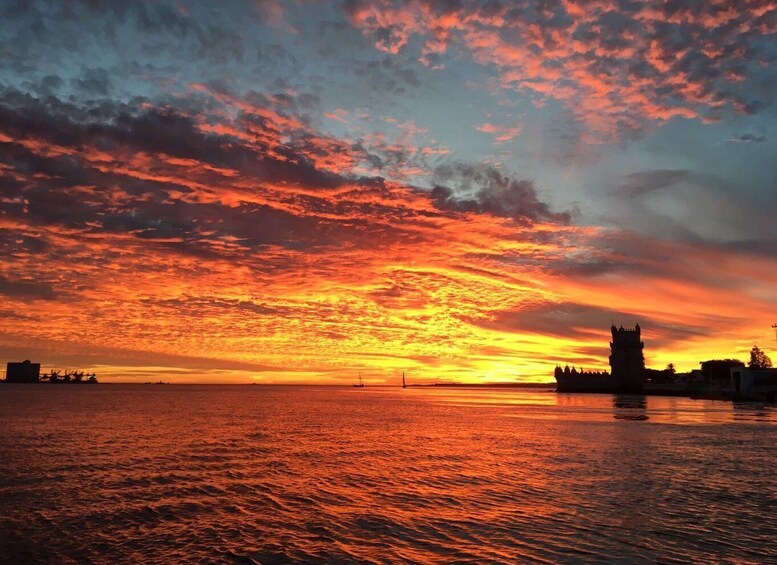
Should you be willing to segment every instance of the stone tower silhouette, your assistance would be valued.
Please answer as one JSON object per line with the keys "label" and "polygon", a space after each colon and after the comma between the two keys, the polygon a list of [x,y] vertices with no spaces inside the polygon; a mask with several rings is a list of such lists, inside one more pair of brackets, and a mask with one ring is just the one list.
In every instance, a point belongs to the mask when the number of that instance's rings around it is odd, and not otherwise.
{"label": "stone tower silhouette", "polygon": [[623,392],[639,392],[643,390],[645,377],[644,373],[645,365],[643,352],[644,344],[641,340],[641,330],[638,323],[633,329],[616,328],[614,324],[611,328],[612,336],[610,362],[611,374],[616,386]]}

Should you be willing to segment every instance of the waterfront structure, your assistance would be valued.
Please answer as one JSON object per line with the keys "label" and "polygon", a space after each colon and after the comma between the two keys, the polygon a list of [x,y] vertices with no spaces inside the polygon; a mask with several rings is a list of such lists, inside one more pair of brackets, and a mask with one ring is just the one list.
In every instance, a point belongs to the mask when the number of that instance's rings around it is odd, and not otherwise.
{"label": "waterfront structure", "polygon": [[743,364],[740,366],[734,366],[730,368],[730,379],[729,383],[730,397],[733,400],[748,400],[774,402],[777,398],[777,369],[771,368],[756,369],[747,367]]}
{"label": "waterfront structure", "polygon": [[628,392],[639,393],[643,391],[645,382],[644,344],[641,340],[641,329],[638,323],[633,329],[627,329],[622,326],[618,328],[613,324],[611,328],[612,339],[610,343],[611,353],[609,357],[610,373],[579,371],[575,368],[557,366],[554,374],[557,384],[557,392],[592,392],[613,393]]}
{"label": "waterfront structure", "polygon": [[600,392],[605,393],[614,391],[614,383],[611,375],[607,372],[596,372],[580,370],[574,367],[570,368],[567,364],[563,369],[559,366],[556,367],[554,375],[557,383],[557,392]]}
{"label": "waterfront structure", "polygon": [[40,378],[40,363],[32,363],[29,359],[22,362],[7,362],[6,376],[5,381],[11,383],[28,383],[39,382]]}
{"label": "waterfront structure", "polygon": [[684,396],[699,398],[745,401],[777,402],[777,368],[769,368],[771,363],[747,366],[737,359],[714,359],[701,362],[700,367],[687,373],[676,373],[671,363],[666,369],[660,370],[646,368],[644,360],[644,344],[641,339],[641,328],[637,323],[633,329],[611,326],[612,340],[610,344],[611,352],[609,359],[611,372],[588,372],[574,368],[557,366],[554,374],[557,384],[557,392],[589,392]]}
{"label": "waterfront structure", "polygon": [[22,362],[8,362],[4,382],[11,383],[83,383],[96,384],[98,381],[94,372],[88,373],[82,370],[67,370],[63,372],[59,370],[52,369],[48,372],[41,374],[40,370],[41,364],[26,360]]}

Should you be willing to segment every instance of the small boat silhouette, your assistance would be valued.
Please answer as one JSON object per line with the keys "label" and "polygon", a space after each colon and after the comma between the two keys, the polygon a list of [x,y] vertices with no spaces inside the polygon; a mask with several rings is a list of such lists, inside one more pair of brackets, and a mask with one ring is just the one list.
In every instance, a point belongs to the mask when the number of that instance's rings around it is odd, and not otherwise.
{"label": "small boat silhouette", "polygon": [[364,384],[361,376],[359,373],[358,380],[353,386],[355,388],[363,388],[364,386]]}

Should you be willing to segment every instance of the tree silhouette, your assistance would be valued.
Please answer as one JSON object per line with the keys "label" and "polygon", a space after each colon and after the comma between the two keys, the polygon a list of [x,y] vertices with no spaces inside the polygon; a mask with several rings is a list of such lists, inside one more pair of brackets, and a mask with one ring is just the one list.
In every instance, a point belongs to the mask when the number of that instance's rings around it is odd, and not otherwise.
{"label": "tree silhouette", "polygon": [[757,346],[753,346],[750,353],[750,358],[749,367],[752,369],[767,369],[772,367],[772,363],[769,357],[762,351]]}

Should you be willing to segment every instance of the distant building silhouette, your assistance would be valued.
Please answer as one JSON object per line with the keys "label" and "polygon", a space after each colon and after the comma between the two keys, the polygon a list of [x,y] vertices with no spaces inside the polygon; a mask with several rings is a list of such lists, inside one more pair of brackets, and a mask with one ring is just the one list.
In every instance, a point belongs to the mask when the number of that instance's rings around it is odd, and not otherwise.
{"label": "distant building silhouette", "polygon": [[731,370],[744,367],[745,365],[742,361],[734,359],[714,359],[712,360],[704,361],[700,363],[700,371],[704,382],[710,383],[727,382],[730,380]]}
{"label": "distant building silhouette", "polygon": [[6,382],[19,383],[27,383],[38,382],[40,379],[40,363],[33,363],[28,360],[21,362],[7,362],[6,378]]}
{"label": "distant building silhouette", "polygon": [[773,402],[777,401],[777,369],[772,368],[760,369],[752,369],[741,364],[740,366],[730,366],[729,387],[731,400],[749,400]]}
{"label": "distant building silhouette", "polygon": [[46,373],[41,374],[40,371],[41,364],[26,360],[22,362],[8,362],[7,366],[5,382],[12,383],[85,383],[96,384],[98,381],[94,372],[88,373],[82,370],[66,370],[63,375],[61,370],[52,369]]}

